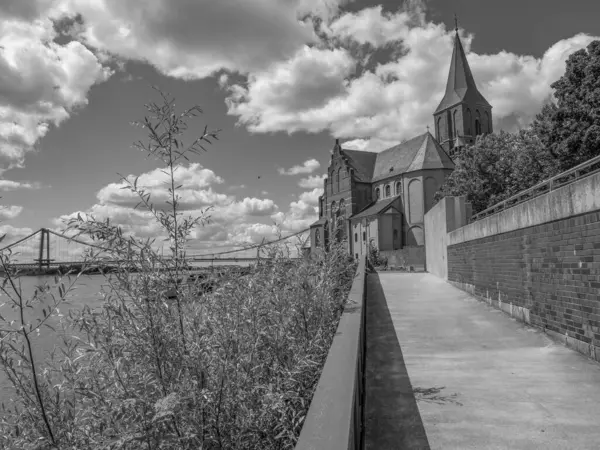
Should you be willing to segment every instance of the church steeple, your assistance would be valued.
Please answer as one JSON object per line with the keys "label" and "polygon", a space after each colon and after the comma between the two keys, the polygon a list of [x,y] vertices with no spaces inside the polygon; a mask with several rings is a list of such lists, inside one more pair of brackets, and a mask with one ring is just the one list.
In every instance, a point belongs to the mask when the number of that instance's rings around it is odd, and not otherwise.
{"label": "church steeple", "polygon": [[477,135],[492,132],[492,125],[491,106],[478,90],[467,60],[458,32],[458,26],[456,22],[454,45],[446,87],[444,96],[434,113],[436,128],[436,137],[438,141],[447,151],[454,147],[458,137],[465,143],[472,143]]}

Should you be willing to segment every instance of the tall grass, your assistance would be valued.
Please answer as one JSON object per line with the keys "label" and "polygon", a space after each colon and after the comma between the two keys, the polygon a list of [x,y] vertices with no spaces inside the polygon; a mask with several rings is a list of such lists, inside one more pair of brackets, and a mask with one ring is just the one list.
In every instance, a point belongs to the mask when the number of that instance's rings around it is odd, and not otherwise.
{"label": "tall grass", "polygon": [[[201,111],[196,107],[176,115],[173,101],[162,93],[163,105],[147,104],[150,115],[141,124],[149,133],[149,144],[137,146],[163,161],[171,181],[169,209],[155,208],[149,195],[132,179],[125,182],[164,229],[171,246],[171,258],[160,258],[153,241],[143,241],[124,233],[117,225],[90,217],[79,217],[69,222],[67,228],[103,245],[103,254],[121,261],[117,271],[107,277],[110,286],[101,309],[72,309],[59,320],[57,351],[43,361],[34,360],[30,338],[43,326],[50,326],[49,317],[56,318],[75,280],[67,276],[37,290],[32,299],[24,300],[16,283],[19,275],[9,271],[10,255],[0,256],[7,269],[1,292],[20,315],[20,324],[0,318],[0,364],[11,382],[17,395],[1,409],[0,448],[32,449],[291,449],[297,440],[356,269],[341,244],[333,244],[326,254],[294,261],[287,245],[271,246],[265,250],[267,258],[246,276],[222,275],[211,293],[179,281],[189,275],[184,255],[191,229],[209,219],[206,214],[198,218],[181,216],[175,175],[178,165],[191,154],[200,152],[202,143],[217,135],[206,131],[187,148],[180,143],[186,119]],[[28,307],[42,309],[41,317],[32,321],[23,313]],[[88,262],[100,264],[99,251],[90,251]],[[169,300],[174,289],[178,296]]]}

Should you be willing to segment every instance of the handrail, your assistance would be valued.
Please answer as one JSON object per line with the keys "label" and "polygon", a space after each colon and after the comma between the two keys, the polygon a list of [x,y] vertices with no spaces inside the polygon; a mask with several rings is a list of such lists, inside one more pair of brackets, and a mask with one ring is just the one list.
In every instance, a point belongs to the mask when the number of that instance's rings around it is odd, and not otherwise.
{"label": "handrail", "polygon": [[345,308],[340,320],[307,414],[297,443],[294,450],[361,450],[363,446],[365,352],[366,346],[365,308],[366,288],[366,260],[364,256],[359,262],[355,278],[352,285]]}
{"label": "handrail", "polygon": [[[583,178],[591,175],[600,171],[600,166],[592,169],[589,172],[579,173],[584,170],[592,168],[595,164],[600,164],[600,155],[599,155],[572,168],[541,182],[508,198],[472,216],[469,221],[471,223],[503,210],[532,199]],[[575,175],[574,177],[561,181],[561,179]]]}

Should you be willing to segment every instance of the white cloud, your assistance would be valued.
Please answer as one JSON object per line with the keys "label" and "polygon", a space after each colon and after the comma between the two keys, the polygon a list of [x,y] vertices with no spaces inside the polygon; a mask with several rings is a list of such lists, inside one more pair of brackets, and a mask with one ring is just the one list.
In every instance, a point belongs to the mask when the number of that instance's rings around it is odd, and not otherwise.
{"label": "white cloud", "polygon": [[[324,39],[321,45],[304,48],[289,59],[275,63],[265,70],[252,73],[244,85],[229,81],[228,113],[233,115],[252,132],[262,133],[284,131],[289,133],[303,131],[314,133],[328,131],[336,137],[351,139],[346,147],[378,151],[425,132],[427,125],[433,122],[432,114],[443,96],[455,33],[442,25],[425,21],[422,2],[412,1],[407,10],[384,14],[381,7],[364,9],[357,13],[342,14],[329,23],[324,23],[319,30]],[[552,94],[550,84],[563,75],[567,55],[584,47],[596,37],[581,34],[560,41],[551,46],[541,58],[504,52],[489,55],[469,53],[474,36],[462,33],[461,38],[480,91],[492,105],[496,129],[514,130],[528,124]],[[386,60],[381,59],[374,65],[372,55],[381,48],[391,49]]]}
{"label": "white cloud", "polygon": [[318,199],[323,193],[323,189],[316,188],[311,191],[303,192],[298,196],[298,200],[290,203],[289,209],[287,213],[279,212],[271,216],[274,221],[284,230],[288,232],[296,232],[308,228],[318,217]]}
{"label": "white cloud", "polygon": [[326,177],[326,173],[322,175],[312,175],[308,177],[300,179],[298,185],[303,188],[307,189],[320,188],[323,186],[323,182]]}
{"label": "white cloud", "polygon": [[2,7],[9,15],[0,18],[0,170],[22,166],[25,154],[33,149],[38,140],[46,135],[51,125],[57,126],[70,116],[73,109],[87,104],[87,94],[92,86],[107,79],[111,74],[110,70],[102,66],[95,55],[79,42],[74,41],[61,45],[53,41],[57,35],[52,22],[43,15],[37,19],[34,15],[45,9],[42,1],[38,4],[30,1],[23,3],[12,1]]}
{"label": "white cloud", "polygon": [[0,220],[4,220],[13,219],[19,215],[22,212],[23,208],[22,206],[12,205],[8,206],[0,205]]}
{"label": "white cloud", "polygon": [[301,165],[296,165],[287,170],[283,168],[278,169],[279,174],[284,175],[289,175],[308,174],[313,172],[320,167],[320,163],[315,159],[311,159],[306,161]]}
{"label": "white cloud", "polygon": [[40,189],[42,185],[38,182],[25,182],[9,180],[4,179],[0,179],[0,190],[5,191],[10,191],[20,189]]}
{"label": "white cloud", "polygon": [[[184,185],[178,192],[181,197],[180,205],[186,216],[209,218],[208,223],[194,229],[191,236],[191,245],[193,249],[212,248],[216,245],[231,245],[239,242],[235,238],[235,230],[243,229],[243,225],[258,219],[268,219],[278,211],[278,207],[273,200],[265,198],[246,197],[242,199],[215,191],[213,185],[223,184],[224,180],[209,169],[204,168],[199,164],[194,163],[186,166],[179,166],[175,173],[176,185]],[[121,226],[125,234],[134,235],[139,238],[156,238],[158,243],[166,237],[166,233],[144,207],[134,208],[139,201],[138,197],[124,188],[125,183],[112,183],[100,189],[97,195],[98,202],[86,210],[69,213],[54,219],[54,224],[61,228],[66,220],[76,218],[79,213],[83,217],[90,215],[101,220],[109,217],[112,223]],[[144,187],[151,195],[150,200],[157,209],[169,210],[168,178],[159,168],[142,174],[138,178],[138,187]],[[128,179],[133,180],[134,176],[129,174]]]}
{"label": "white cloud", "polygon": [[138,2],[133,0],[61,0],[54,13],[68,15],[81,14],[84,23],[78,34],[81,40],[97,49],[122,58],[148,62],[165,75],[186,79],[197,79],[210,76],[222,70],[245,73],[263,69],[273,62],[287,58],[303,45],[317,40],[311,20],[299,20],[308,14],[328,18],[337,12],[341,0],[287,0],[281,1],[259,0],[147,0],[141,9]]}
{"label": "white cloud", "polygon": [[0,236],[5,235],[7,236],[4,239],[0,244],[0,248],[5,247],[16,241],[33,233],[33,229],[26,227],[15,227],[11,225],[5,224],[0,226]]}

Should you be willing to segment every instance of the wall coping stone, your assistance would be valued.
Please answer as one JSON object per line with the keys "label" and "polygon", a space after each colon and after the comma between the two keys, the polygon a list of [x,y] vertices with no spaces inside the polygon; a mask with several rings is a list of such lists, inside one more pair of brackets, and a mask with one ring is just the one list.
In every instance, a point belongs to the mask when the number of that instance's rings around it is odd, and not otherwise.
{"label": "wall coping stone", "polygon": [[366,256],[359,260],[358,268],[325,363],[298,440],[294,450],[359,450],[361,437],[364,384],[365,314],[366,278]]}

